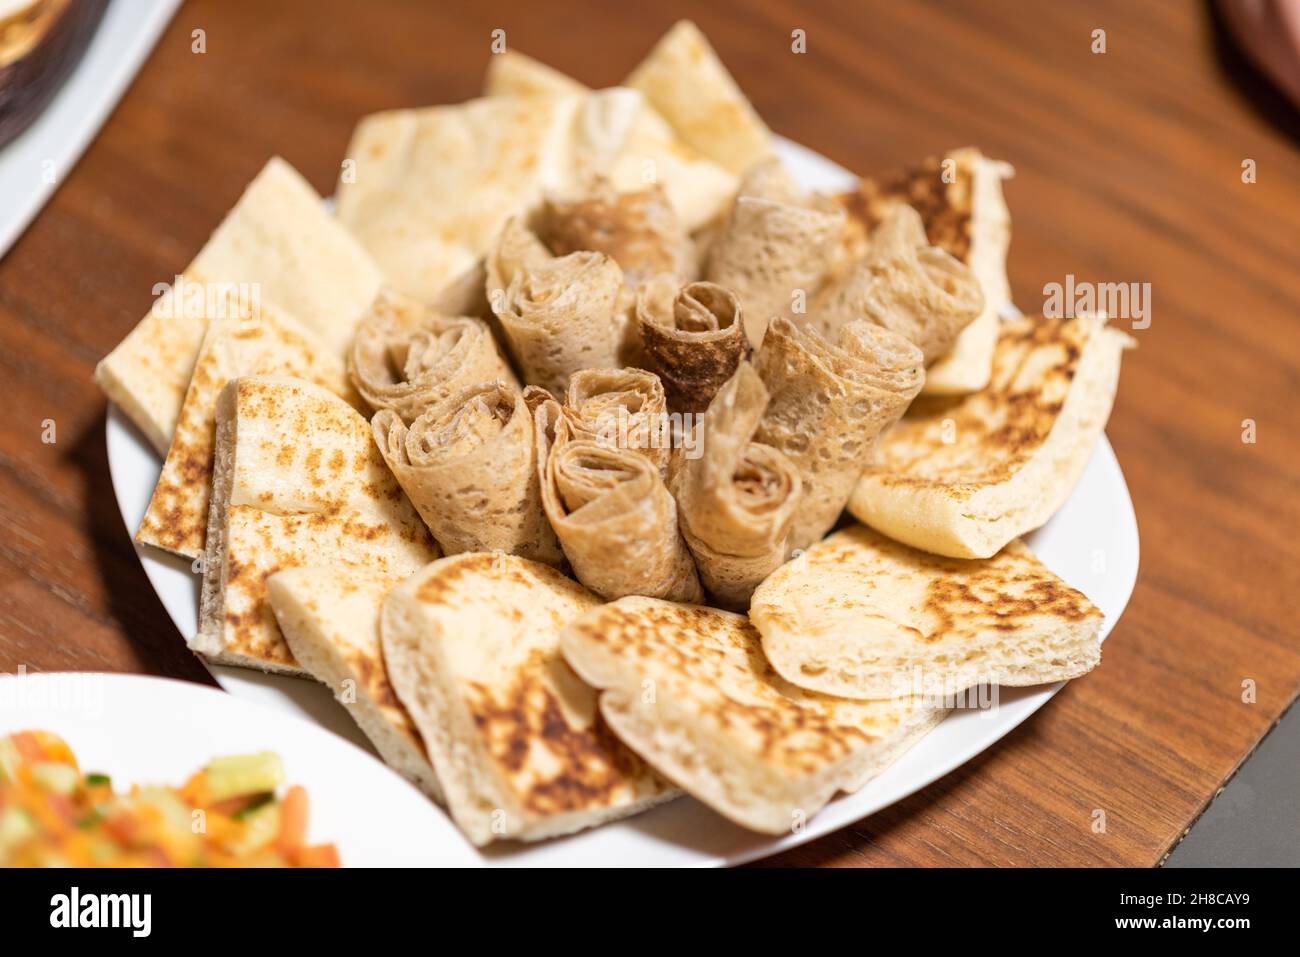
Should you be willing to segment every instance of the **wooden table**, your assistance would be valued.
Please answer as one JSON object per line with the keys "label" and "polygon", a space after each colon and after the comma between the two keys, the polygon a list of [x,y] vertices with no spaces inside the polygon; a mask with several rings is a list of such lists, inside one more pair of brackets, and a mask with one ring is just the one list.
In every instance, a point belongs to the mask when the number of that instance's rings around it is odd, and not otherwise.
{"label": "wooden table", "polygon": [[[616,82],[676,17],[694,16],[773,129],[860,171],[878,170],[971,142],[1018,167],[1007,192],[1016,227],[1009,268],[1018,304],[1035,310],[1049,281],[1150,281],[1153,320],[1126,361],[1109,435],[1125,471],[1140,520],[1143,558],[1137,589],[1096,673],[1072,685],[996,747],[905,802],[772,862],[789,865],[1154,865],[1167,852],[1300,689],[1296,618],[1300,581],[1300,438],[1294,420],[1300,397],[1300,119],[1219,44],[1203,4],[977,2],[800,4],[771,0],[756,4],[467,3],[195,2],[184,7],[97,140],[0,267],[0,361],[5,409],[0,438],[0,670],[121,670],[211,680],[186,650],[141,571],[109,487],[104,438],[105,402],[90,379],[93,366],[149,308],[152,286],[182,269],[266,158],[279,152],[328,194],[354,122],[372,110],[464,100],[479,91],[493,28],[505,28],[508,42],[596,85]],[[790,53],[791,30],[806,30],[807,54]],[[1242,160],[1256,160],[1258,183],[1242,183]],[[1243,419],[1256,421],[1258,442],[1242,443]],[[1106,30],[1107,53],[1090,52],[1096,28]],[[191,52],[193,30],[205,30],[206,53]],[[1107,812],[1104,835],[1091,828],[1095,808]],[[42,443],[45,419],[56,422],[57,442]],[[1257,700],[1242,702],[1243,680],[1256,681]]]}

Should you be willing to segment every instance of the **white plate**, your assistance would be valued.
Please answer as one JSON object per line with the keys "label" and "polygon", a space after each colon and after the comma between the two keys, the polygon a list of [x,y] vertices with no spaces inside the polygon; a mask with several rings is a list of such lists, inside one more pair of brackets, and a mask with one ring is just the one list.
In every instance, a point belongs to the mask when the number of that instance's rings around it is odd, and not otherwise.
{"label": "white plate", "polygon": [[[775,839],[750,833],[730,824],[693,800],[683,799],[628,820],[556,841],[486,852],[483,863],[541,865],[716,865],[741,863],[807,842],[875,812],[929,784],[999,740],[1052,697],[1062,685],[1030,689],[1002,689],[997,709],[955,712],[886,771],[855,794],[838,797],[797,833]],[[1026,539],[1039,558],[1063,579],[1089,596],[1104,614],[1103,639],[1117,621],[1132,592],[1138,569],[1138,530],[1126,483],[1109,444],[1103,435],[1070,499],[1049,523]],[[364,747],[362,736],[325,687],[303,679],[264,675],[242,669],[213,667],[214,677],[230,693],[294,715],[307,715]],[[116,408],[111,408],[107,425],[108,455],[115,492],[127,529],[133,534],[145,512],[161,466],[158,456]],[[143,568],[183,637],[195,632],[200,579],[189,563],[157,551],[136,546]],[[843,189],[854,180],[847,171],[801,146],[780,140],[779,152],[792,173],[810,189]]]}
{"label": "white plate", "polygon": [[131,0],[109,3],[84,54],[42,112],[28,128],[0,150],[0,259],[71,169],[116,104],[172,16],[181,0]]}
{"label": "white plate", "polygon": [[108,773],[119,791],[135,784],[179,785],[214,756],[272,751],[282,758],[288,783],[305,786],[309,799],[309,841],[336,843],[345,866],[422,866],[475,863],[479,856],[444,815],[432,811],[424,795],[377,759],[307,721],[243,701],[221,691],[188,682],[144,676],[94,673],[0,675],[0,736],[19,730],[47,730],[61,735],[72,748],[83,771]]}

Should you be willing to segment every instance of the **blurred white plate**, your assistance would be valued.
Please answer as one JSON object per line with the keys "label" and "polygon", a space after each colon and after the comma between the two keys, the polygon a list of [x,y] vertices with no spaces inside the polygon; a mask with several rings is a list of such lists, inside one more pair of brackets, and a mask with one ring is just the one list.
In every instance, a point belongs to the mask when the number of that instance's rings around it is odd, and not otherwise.
{"label": "blurred white plate", "polygon": [[181,0],[115,0],[109,3],[83,56],[37,119],[10,143],[0,149],[0,259],[56,189],[107,118],[176,10]]}
{"label": "blurred white plate", "polygon": [[[743,831],[690,799],[682,799],[626,821],[546,843],[491,850],[481,856],[484,863],[522,865],[650,866],[735,864],[761,857],[814,839],[882,809],[934,781],[996,742],[1043,705],[1062,685],[1030,689],[1002,689],[996,710],[955,712],[886,771],[855,794],[838,797],[799,832],[776,839]],[[1103,640],[1125,608],[1137,577],[1139,532],[1126,484],[1109,443],[1103,435],[1070,499],[1049,523],[1026,539],[1039,558],[1063,579],[1086,594],[1104,612]],[[230,693],[291,715],[306,716],[366,747],[361,734],[325,687],[303,679],[259,674],[242,668],[212,667],[215,678]],[[128,531],[133,534],[146,510],[161,467],[158,456],[116,408],[110,408],[107,425],[108,455],[115,493]],[[142,565],[182,637],[194,634],[200,579],[189,563],[155,550],[136,546]],[[789,170],[808,188],[840,190],[854,182],[851,173],[811,151],[782,139],[778,149]]]}
{"label": "blurred white plate", "polygon": [[273,751],[282,758],[288,783],[305,786],[309,799],[309,841],[336,843],[344,866],[424,866],[475,863],[479,856],[444,815],[432,810],[425,796],[377,759],[307,721],[246,702],[220,691],[188,682],[144,676],[94,673],[51,673],[0,677],[0,736],[19,730],[47,730],[61,735],[72,748],[83,771],[108,773],[119,792],[135,784],[179,785],[214,756]]}

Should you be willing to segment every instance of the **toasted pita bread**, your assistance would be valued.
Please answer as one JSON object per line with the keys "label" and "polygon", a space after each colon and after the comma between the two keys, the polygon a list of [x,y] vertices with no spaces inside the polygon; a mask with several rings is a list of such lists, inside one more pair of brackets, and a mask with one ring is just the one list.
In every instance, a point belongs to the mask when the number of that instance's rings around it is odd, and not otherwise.
{"label": "toasted pita bread", "polygon": [[415,724],[397,698],[388,677],[380,640],[380,616],[384,598],[400,579],[357,566],[291,568],[271,574],[266,580],[267,598],[286,642],[296,661],[319,681],[331,689],[338,701],[347,709],[387,763],[441,803],[446,801]]}
{"label": "toasted pita bread", "polygon": [[205,552],[198,632],[189,647],[214,662],[295,674],[304,673],[286,645],[267,601],[265,578],[279,569],[311,565],[358,564],[395,579],[411,573],[439,555],[435,542],[386,466],[371,437],[369,423],[347,403],[320,387],[300,379],[257,375],[231,380],[220,394],[217,411],[216,452]]}
{"label": "toasted pita bread", "polygon": [[1075,678],[1099,664],[1101,612],[1083,595],[1045,568],[1019,539],[1012,542],[992,558],[974,561],[937,557],[894,542],[856,523],[810,547],[805,554],[775,571],[756,591],[748,614],[763,638],[763,650],[776,672],[799,687],[848,698],[954,695],[976,685],[1033,685]]}
{"label": "toasted pita bread", "polygon": [[597,715],[595,692],[578,680],[559,654],[559,630],[571,619],[599,604],[599,599],[551,567],[509,556],[467,553],[436,561],[395,588],[384,603],[381,637],[391,680],[425,740],[454,820],[476,845],[504,838],[534,840],[564,834],[636,813],[676,793],[615,739]]}
{"label": "toasted pita bread", "polygon": [[624,85],[640,91],[671,125],[683,142],[734,174],[740,174],[772,153],[771,134],[697,26],[688,19],[675,23],[626,80]]}
{"label": "toasted pita bread", "polygon": [[858,188],[837,197],[850,215],[845,233],[848,261],[862,256],[870,233],[893,204],[906,203],[920,212],[929,241],[969,267],[979,282],[984,298],[983,311],[960,335],[951,350],[928,367],[923,394],[964,394],[982,389],[987,383],[998,332],[998,315],[1011,300],[1005,260],[1010,239],[1010,218],[1000,183],[1014,173],[1010,164],[985,158],[976,148],[963,148],[896,173],[863,179]]}
{"label": "toasted pita bread", "polygon": [[[213,284],[215,295],[228,284],[242,284],[241,291],[290,313],[340,356],[347,347],[357,322],[380,286],[381,273],[355,239],[331,216],[312,187],[290,166],[278,157],[268,162],[184,273],[184,283],[200,289]],[[175,296],[174,291],[161,297],[130,334],[96,367],[96,381],[162,455],[166,454],[207,326],[207,310],[191,308],[187,295]]]}
{"label": "toasted pita bread", "polygon": [[234,295],[227,295],[217,318],[210,320],[167,456],[147,511],[136,534],[136,541],[195,559],[204,552],[214,454],[216,409],[220,392],[228,381],[243,375],[286,375],[310,380],[357,405],[360,401],[348,382],[342,359],[293,318],[265,303],[255,311]]}
{"label": "toasted pita bread", "polygon": [[856,791],[941,720],[944,712],[905,701],[853,702],[805,691],[782,680],[763,657],[758,633],[742,614],[631,596],[592,610],[569,624],[560,637],[565,658],[582,679],[600,690],[600,713],[619,739],[682,789],[741,826],[765,833],[786,833],[819,810],[838,791]]}
{"label": "toasted pita bread", "polygon": [[918,405],[881,441],[876,461],[866,469],[849,499],[848,508],[860,520],[896,540],[936,554],[957,557],[990,557],[1009,541],[1042,525],[1061,506],[1078,480],[1107,421],[1117,387],[1121,354],[1134,340],[1096,318],[1058,319],[1026,318],[1004,323],[988,387],[960,400],[932,400]]}

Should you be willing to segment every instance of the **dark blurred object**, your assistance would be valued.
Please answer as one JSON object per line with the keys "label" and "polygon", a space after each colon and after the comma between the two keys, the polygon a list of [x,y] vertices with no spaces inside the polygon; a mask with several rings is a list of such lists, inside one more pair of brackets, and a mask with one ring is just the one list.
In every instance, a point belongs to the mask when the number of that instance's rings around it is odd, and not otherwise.
{"label": "dark blurred object", "polygon": [[1217,5],[1222,20],[1252,62],[1274,82],[1296,105],[1300,107],[1300,0],[1219,0]]}
{"label": "dark blurred object", "polygon": [[16,0],[0,0],[0,147],[16,136],[37,117],[83,54],[103,14],[108,0]]}

